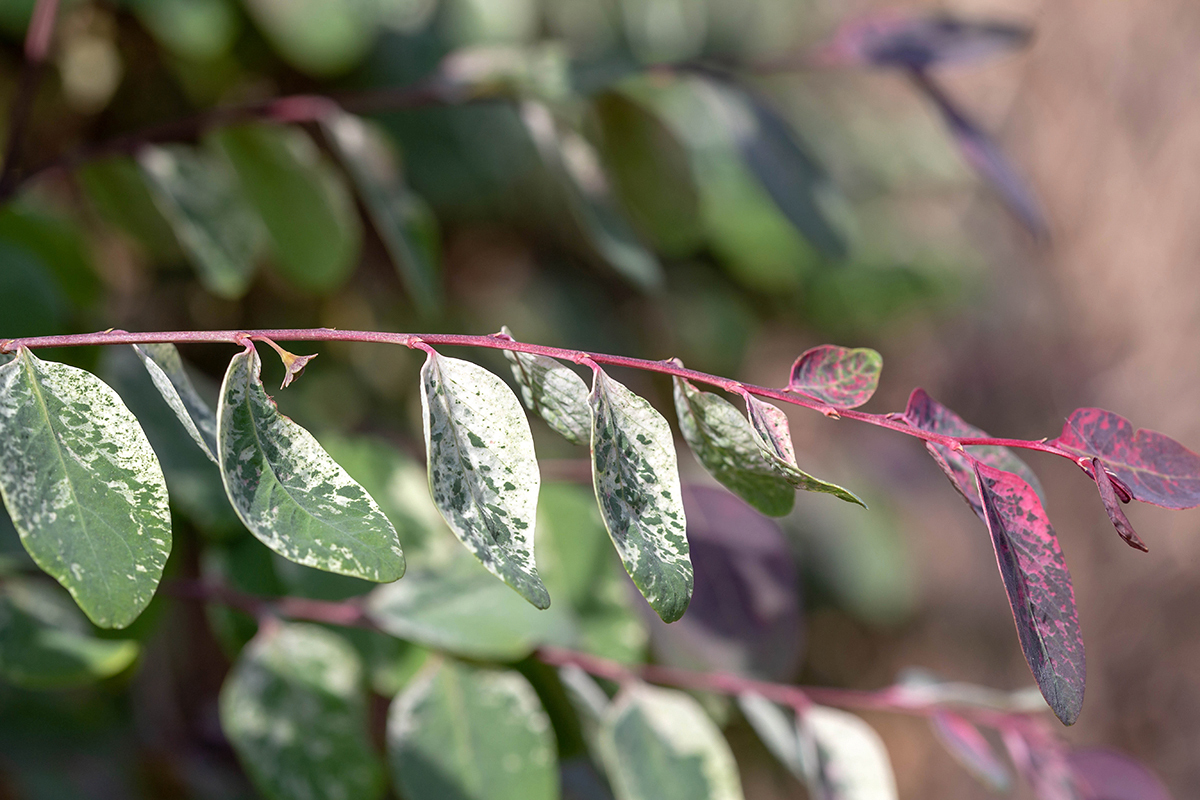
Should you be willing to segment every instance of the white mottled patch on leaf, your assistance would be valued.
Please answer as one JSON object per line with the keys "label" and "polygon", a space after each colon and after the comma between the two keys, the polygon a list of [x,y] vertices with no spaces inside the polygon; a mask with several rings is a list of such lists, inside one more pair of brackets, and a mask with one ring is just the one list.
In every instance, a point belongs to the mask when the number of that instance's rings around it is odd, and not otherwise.
{"label": "white mottled patch on leaf", "polygon": [[471,362],[440,356],[430,351],[421,372],[422,404],[430,490],[436,506],[461,542],[492,572],[538,608],[547,608],[551,600],[536,569],[533,539],[540,479],[529,422],[515,395],[500,378]]}
{"label": "white mottled patch on leaf", "polygon": [[676,455],[669,423],[645,400],[597,369],[589,401],[592,417],[592,459],[594,487],[604,522],[628,573],[651,606],[664,621],[671,622],[683,615],[691,596],[693,581]]}
{"label": "white mottled patch on leaf", "polygon": [[261,365],[257,352],[252,348],[233,357],[223,383],[218,411],[218,451],[225,490],[236,512],[250,531],[276,553],[294,562],[319,569],[379,582],[394,581],[403,574],[405,562],[394,528],[369,494],[340,467],[308,431],[277,411],[274,401],[266,394],[259,376]]}
{"label": "white mottled patch on leaf", "polygon": [[[522,398],[527,408],[537,413],[557,432],[573,444],[586,445],[590,438],[590,414],[588,406],[588,388],[582,379],[569,367],[552,358],[524,352],[504,350],[505,357],[510,361],[514,377],[520,387]],[[509,334],[508,328],[503,328],[503,334]]]}
{"label": "white mottled patch on leaf", "polygon": [[279,800],[369,800],[383,794],[383,774],[368,737],[365,688],[361,663],[355,649],[338,634],[315,625],[290,623],[267,627],[244,649],[221,690],[219,708],[222,727],[257,788],[267,797]]}
{"label": "white mottled patch on leaf", "polygon": [[682,692],[657,688],[642,684],[630,684],[606,709],[600,732],[600,750],[617,800],[742,800],[743,795],[734,758],[724,737],[696,700]]}
{"label": "white mottled patch on leaf", "polygon": [[155,386],[193,439],[213,462],[218,464],[216,437],[216,415],[199,395],[185,371],[177,348],[172,344],[154,344],[132,345],[133,349],[145,366]]}
{"label": "white mottled patch on leaf", "polygon": [[822,795],[840,800],[897,800],[898,793],[890,761],[882,740],[872,727],[857,716],[837,709],[813,705],[806,710],[799,723],[800,733],[815,739],[820,761],[820,769],[817,786],[810,786],[810,791],[820,791]]}
{"label": "white mottled patch on leaf", "polygon": [[849,502],[866,507],[865,503],[854,493],[837,485],[815,478],[799,468],[790,435],[787,418],[783,411],[746,393],[745,398],[752,433],[762,452],[781,475],[797,488],[805,491],[827,493]]}
{"label": "white mottled patch on leaf", "polygon": [[40,567],[61,583],[91,620],[101,627],[120,628],[132,622],[150,601],[171,548],[171,527],[166,486],[159,462],[135,417],[111,388],[86,371],[58,363],[42,361],[23,348],[17,358],[0,367],[0,492],[26,549]]}
{"label": "white mottled patch on leaf", "polygon": [[523,676],[514,671],[475,668],[447,660],[417,680],[393,701],[388,717],[387,748],[394,777],[405,797],[414,800],[439,800],[450,797],[495,800],[553,800],[558,797],[555,737],[549,720],[536,693]]}

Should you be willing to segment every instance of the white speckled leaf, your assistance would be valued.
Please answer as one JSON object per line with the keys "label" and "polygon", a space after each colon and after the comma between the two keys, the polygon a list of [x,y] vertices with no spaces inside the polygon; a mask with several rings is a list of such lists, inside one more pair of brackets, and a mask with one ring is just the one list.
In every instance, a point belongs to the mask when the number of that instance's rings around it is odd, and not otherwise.
{"label": "white speckled leaf", "polygon": [[592,459],[594,487],[604,522],[629,575],[650,605],[665,622],[674,622],[685,612],[693,590],[693,573],[686,534],[686,525],[673,438],[667,421],[645,400],[597,368],[589,401],[592,417]]}
{"label": "white speckled leaf", "polygon": [[394,782],[407,800],[555,800],[559,797],[555,738],[550,721],[531,685],[521,674],[510,670],[479,669],[448,661],[420,677],[393,701],[388,717],[387,748]]}
{"label": "white speckled leaf", "polygon": [[771,754],[797,778],[810,783],[818,773],[818,757],[812,737],[798,737],[798,729],[793,715],[757,693],[743,693],[738,696],[738,703],[743,715]]}
{"label": "white speckled leaf", "polygon": [[529,422],[515,395],[500,378],[471,362],[444,357],[430,351],[421,372],[422,404],[430,490],[436,506],[458,538],[492,572],[538,608],[548,608],[551,599],[536,569],[533,538],[540,478]]}
{"label": "white speckled leaf", "polygon": [[674,377],[674,398],[680,429],[697,459],[716,480],[768,516],[785,516],[794,507],[795,489],[762,451],[746,418],[733,405],[714,393],[701,391],[683,378]]}
{"label": "white speckled leaf", "polygon": [[[529,353],[505,350],[504,354],[509,361],[526,407],[537,413],[557,432],[573,444],[586,445],[590,439],[590,416],[587,385],[573,370],[555,359]],[[509,331],[506,327],[501,330],[507,335]]]}
{"label": "white speckled leaf", "polygon": [[225,490],[238,516],[251,532],[277,554],[297,563],[331,572],[382,582],[397,580],[404,573],[405,563],[396,531],[371,496],[330,457],[311,434],[278,411],[273,400],[266,394],[260,379],[261,361],[252,347],[232,358],[225,377],[218,409],[218,451]]}
{"label": "white speckled leaf", "polygon": [[782,476],[798,489],[813,492],[829,493],[846,501],[866,507],[865,503],[855,494],[844,488],[811,476],[798,467],[790,434],[786,415],[778,408],[747,394],[745,398],[747,407],[747,413],[755,440],[763,453]]}
{"label": "white speckled leaf", "polygon": [[839,710],[815,705],[809,707],[798,723],[801,737],[810,736],[816,741],[820,764],[819,774],[809,784],[810,794],[835,800],[897,800],[898,792],[889,758],[882,740],[874,730],[858,716]]}
{"label": "white speckled leaf", "polygon": [[216,415],[199,395],[185,371],[177,348],[172,344],[155,344],[131,345],[145,366],[155,386],[179,419],[191,437],[214,463],[218,463],[216,437]]}
{"label": "white speckled leaf", "polygon": [[104,628],[124,628],[150,603],[171,547],[171,527],[166,486],[160,464],[135,417],[111,388],[86,371],[58,363],[41,361],[23,347],[16,358],[0,367],[0,493],[24,545],[37,565],[61,583],[93,622]]}
{"label": "white speckled leaf", "polygon": [[685,693],[632,683],[607,707],[600,732],[601,755],[617,800],[741,800],[743,795],[734,758],[721,733],[696,700]]}
{"label": "white speckled leaf", "polygon": [[367,698],[362,666],[356,650],[340,635],[313,624],[276,623],[266,627],[245,647],[221,689],[219,704],[221,726],[258,791],[271,800],[371,800],[383,795],[383,771],[368,737]]}

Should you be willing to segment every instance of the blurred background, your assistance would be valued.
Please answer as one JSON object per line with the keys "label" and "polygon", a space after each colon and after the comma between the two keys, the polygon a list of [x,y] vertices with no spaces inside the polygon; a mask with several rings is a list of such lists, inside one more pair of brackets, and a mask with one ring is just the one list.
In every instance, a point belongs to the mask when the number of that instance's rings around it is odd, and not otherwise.
{"label": "blurred background", "polygon": [[[0,210],[0,336],[117,329],[154,330],[307,326],[484,334],[508,325],[519,340],[658,359],[679,356],[689,367],[781,387],[797,354],[822,342],[879,349],[887,367],[869,411],[899,411],[916,385],[995,436],[1053,437],[1072,408],[1096,404],[1199,448],[1200,229],[1191,218],[1200,203],[1200,90],[1193,76],[1200,45],[1200,8],[1185,2],[1101,4],[1007,0],[888,4],[907,13],[946,12],[1031,26],[1028,48],[933,70],[949,97],[997,141],[1042,206],[1049,237],[1033,236],[968,164],[937,108],[901,72],[862,63],[755,73],[747,66],[811,52],[847,20],[883,9],[883,3],[804,0],[295,0],[63,0],[51,58],[32,116],[25,162],[36,165],[83,146],[213,107],[299,93],[352,93],[437,77],[449,97],[482,92],[523,98],[390,111],[385,95],[364,123],[188,130],[184,148],[162,147],[44,173]],[[797,566],[796,595],[751,670],[775,679],[860,688],[888,686],[905,667],[1006,690],[1030,685],[986,532],[914,439],[789,409],[801,465],[864,496],[870,512],[806,494],[764,541],[786,541]],[[1072,572],[1089,661],[1087,702],[1067,741],[1120,748],[1152,767],[1179,798],[1200,784],[1200,515],[1131,506],[1128,511],[1151,552],[1135,553],[1112,532],[1091,483],[1066,461],[1031,455]],[[93,687],[57,693],[0,687],[0,798],[244,796],[245,786],[217,730],[214,696],[229,659],[196,606],[158,602],[133,629],[143,648],[138,665]],[[420,460],[418,357],[393,347],[329,344],[300,382],[277,396],[282,410],[357,458],[365,441],[386,441]],[[46,355],[97,370],[139,414],[165,464],[178,523],[173,575],[200,574],[242,541],[201,456],[171,437],[121,355],[78,350]],[[869,714],[892,754],[902,797],[989,797],[915,717]],[[749,798],[801,797],[803,791],[737,722],[730,731]],[[31,0],[0,3],[0,108],[15,94]],[[586,462],[539,423],[534,428],[546,480],[586,481]],[[660,660],[723,666],[701,643],[675,641],[652,631]],[[216,383],[233,348],[183,347],[183,356]],[[669,383],[625,372],[618,376],[672,417]],[[701,487],[713,481],[681,450],[684,479]],[[14,532],[0,530],[0,555],[22,559]],[[495,353],[467,355],[508,377]],[[701,60],[720,69],[646,68]]]}

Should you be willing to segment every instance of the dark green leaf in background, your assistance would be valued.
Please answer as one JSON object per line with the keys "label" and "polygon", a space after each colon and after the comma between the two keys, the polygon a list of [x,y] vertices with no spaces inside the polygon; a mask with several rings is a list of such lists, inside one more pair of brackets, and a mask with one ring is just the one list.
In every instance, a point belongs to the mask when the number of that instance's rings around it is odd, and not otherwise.
{"label": "dark green leaf in background", "polygon": [[554,732],[535,692],[526,679],[517,672],[475,668],[445,660],[416,681],[393,701],[388,717],[388,752],[394,780],[407,800],[556,800],[559,796]]}
{"label": "dark green leaf in background", "polygon": [[322,0],[245,0],[244,4],[261,31],[277,52],[294,67],[311,75],[325,77],[345,72],[365,56],[375,37],[382,3],[377,0],[348,0],[332,3]]}
{"label": "dark green leaf in background", "polygon": [[596,367],[589,402],[592,414],[592,459],[594,488],[604,522],[629,575],[652,607],[665,622],[676,621],[686,610],[693,587],[693,572],[689,557],[685,518],[673,437],[668,423],[649,403]]}
{"label": "dark green leaf in background", "polygon": [[394,528],[372,498],[323,449],[310,433],[279,412],[273,400],[266,394],[260,379],[261,361],[252,346],[232,358],[220,393],[217,440],[222,476],[229,500],[248,529],[276,553],[306,566],[378,582],[394,581],[404,573],[405,562]]}
{"label": "dark green leaf in background", "polygon": [[139,20],[163,47],[181,57],[198,61],[209,61],[225,54],[233,45],[240,31],[242,18],[232,0],[132,0],[130,4]]}
{"label": "dark green leaf in background", "polygon": [[241,654],[221,690],[219,707],[221,726],[258,790],[271,800],[371,800],[383,795],[383,770],[368,738],[365,682],[359,656],[343,637],[317,625],[275,622],[263,629]]}
{"label": "dark green leaf in background", "polygon": [[763,513],[772,516],[784,516],[792,510],[795,499],[795,488],[763,453],[745,416],[731,404],[718,395],[699,390],[685,379],[674,377],[674,398],[681,432],[699,461],[715,479]]}
{"label": "dark green leaf in background", "polygon": [[89,372],[57,363],[41,361],[23,347],[15,359],[0,367],[0,493],[27,550],[40,567],[65,586],[91,620],[101,627],[121,628],[133,621],[151,600],[171,547],[171,527],[166,486],[160,464],[137,421],[114,391]]}
{"label": "dark green leaf in background", "polygon": [[180,251],[171,226],[158,210],[155,202],[136,162],[132,158],[116,157],[87,163],[81,166],[76,174],[93,208],[104,221],[122,231],[140,245],[151,258],[166,260],[179,259]]}
{"label": "dark green leaf in background", "polygon": [[179,243],[198,274],[201,284],[212,293],[227,299],[236,299],[245,294],[253,278],[266,241],[266,232],[258,215],[246,202],[236,178],[225,159],[199,148],[179,145],[146,147],[138,155],[138,162],[160,211],[172,226]]}
{"label": "dark green leaf in background", "polygon": [[485,566],[538,608],[548,608],[550,599],[535,566],[533,538],[540,477],[528,420],[515,395],[499,377],[471,362],[445,357],[429,351],[421,372],[422,402],[430,490],[435,503],[454,533]]}
{"label": "dark green leaf in background", "polygon": [[[514,377],[520,388],[526,407],[537,413],[557,432],[573,444],[586,445],[590,440],[590,412],[588,408],[588,388],[582,379],[569,367],[555,359],[535,354],[509,350],[504,350],[505,357],[510,361]],[[510,331],[505,326],[502,333],[512,339]]]}
{"label": "dark green leaf in background", "polygon": [[200,397],[187,374],[177,349],[173,344],[154,343],[131,346],[145,366],[154,384],[191,437],[214,463],[219,463],[216,436],[217,422],[215,414],[205,401]]}
{"label": "dark green leaf in background", "polygon": [[[64,296],[76,306],[89,306],[99,298],[102,288],[83,234],[83,226],[71,218],[16,200],[0,211],[0,240],[21,247],[37,257],[56,280]],[[7,336],[12,334],[6,321]],[[9,302],[9,311],[16,304]]]}
{"label": "dark green leaf in background", "polygon": [[361,224],[350,193],[342,179],[303,131],[297,128],[262,124],[251,124],[220,129],[211,136],[231,162],[246,197],[262,218],[269,233],[276,267],[296,287],[309,292],[324,293],[335,290],[345,282],[356,267],[361,243]]}

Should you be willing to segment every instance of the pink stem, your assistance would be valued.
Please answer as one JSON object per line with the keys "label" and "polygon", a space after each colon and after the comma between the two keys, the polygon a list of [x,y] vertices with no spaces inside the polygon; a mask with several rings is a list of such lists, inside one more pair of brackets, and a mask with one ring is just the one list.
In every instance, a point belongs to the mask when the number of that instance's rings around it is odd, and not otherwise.
{"label": "pink stem", "polygon": [[0,197],[8,196],[20,181],[20,162],[22,158],[26,131],[32,112],[45,61],[48,55],[58,12],[58,0],[37,0],[32,12],[24,44],[24,62],[20,75],[16,94],[11,109],[8,130],[8,141],[2,168],[0,168]]}
{"label": "pink stem", "polygon": [[[150,343],[218,343],[241,344],[246,338],[266,338],[278,341],[345,341],[396,344],[419,349],[434,345],[480,347],[537,354],[581,364],[592,362],[670,375],[717,387],[734,394],[750,393],[762,397],[827,413],[829,408],[826,404],[784,390],[752,385],[686,368],[669,361],[657,361],[523,343],[498,335],[418,334],[314,328],[310,329],[281,329],[159,332],[130,332],[115,330],[93,333],[20,338],[0,341],[0,352],[10,352],[20,347],[37,348]],[[837,409],[838,416],[885,428],[954,449],[975,445],[989,445],[1026,449],[1058,455],[1077,463],[1077,456],[1044,441],[979,437],[957,437],[914,428],[887,415],[874,414],[848,409]]]}

